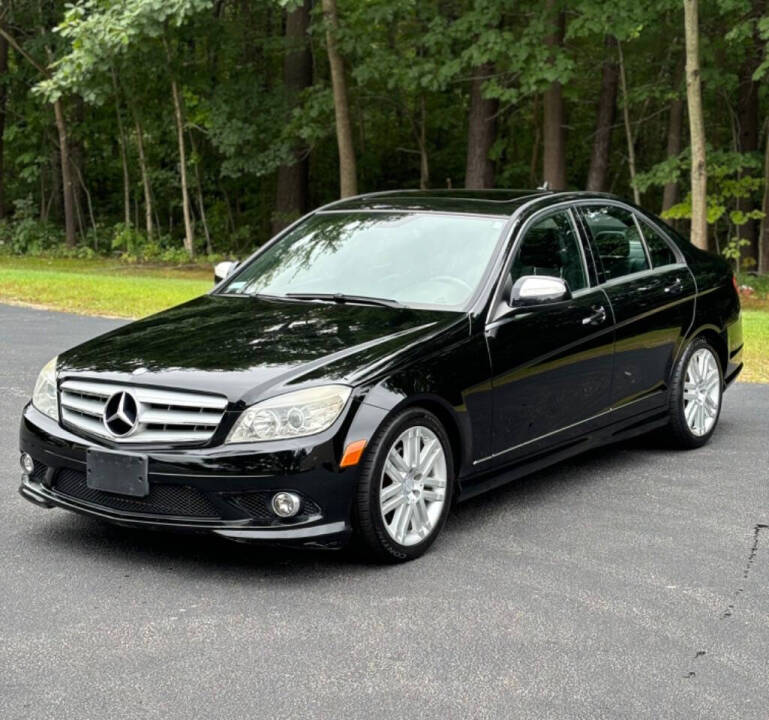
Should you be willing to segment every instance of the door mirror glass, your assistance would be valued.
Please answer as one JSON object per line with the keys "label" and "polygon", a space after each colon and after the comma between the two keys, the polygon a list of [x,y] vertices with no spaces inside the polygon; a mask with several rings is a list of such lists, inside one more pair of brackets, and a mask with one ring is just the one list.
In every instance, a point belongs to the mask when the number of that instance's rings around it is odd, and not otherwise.
{"label": "door mirror glass", "polygon": [[568,300],[572,297],[567,284],[562,278],[551,276],[524,276],[517,279],[514,284],[511,292],[510,305],[514,307],[534,306]]}
{"label": "door mirror glass", "polygon": [[214,282],[216,285],[231,275],[239,265],[239,262],[235,261],[223,261],[215,265],[214,270]]}

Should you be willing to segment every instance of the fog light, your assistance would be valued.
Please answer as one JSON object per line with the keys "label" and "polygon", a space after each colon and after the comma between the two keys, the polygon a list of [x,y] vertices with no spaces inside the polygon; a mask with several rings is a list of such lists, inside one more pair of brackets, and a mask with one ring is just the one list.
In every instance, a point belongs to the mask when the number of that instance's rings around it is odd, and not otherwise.
{"label": "fog light", "polygon": [[20,464],[25,473],[30,474],[34,471],[34,462],[31,456],[27,452],[22,452],[20,458]]}
{"label": "fog light", "polygon": [[274,513],[280,517],[285,518],[295,516],[299,511],[301,503],[300,499],[296,494],[288,492],[279,492],[274,495],[272,499],[271,504]]}

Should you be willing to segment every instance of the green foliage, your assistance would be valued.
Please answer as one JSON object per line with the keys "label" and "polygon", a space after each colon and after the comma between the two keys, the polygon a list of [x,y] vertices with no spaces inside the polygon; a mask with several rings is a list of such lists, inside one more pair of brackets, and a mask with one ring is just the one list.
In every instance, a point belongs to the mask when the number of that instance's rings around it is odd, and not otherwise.
{"label": "green foliage", "polygon": [[[765,214],[756,206],[746,210],[746,204],[754,203],[763,184],[763,179],[753,174],[761,169],[761,160],[753,154],[717,151],[710,148],[707,158],[708,190],[707,199],[707,222],[715,227],[716,239],[722,255],[736,263],[742,255],[742,249],[749,246],[750,242],[735,235],[735,230],[752,220],[761,220]],[[654,166],[647,172],[637,176],[638,187],[642,192],[653,186],[662,186],[669,182],[679,181],[688,174],[692,162],[688,150],[678,156],[670,158]],[[687,220],[691,218],[691,199],[688,194],[682,202],[678,203],[661,215],[665,220]],[[724,227],[719,234],[719,226]]]}
{"label": "green foliage", "polygon": [[[212,252],[246,254],[269,237],[276,217],[276,170],[300,157],[309,159],[308,203],[311,208],[336,198],[338,164],[334,109],[326,50],[326,23],[319,3],[314,1],[307,43],[312,55],[312,83],[299,92],[285,83],[284,64],[293,47],[285,37],[286,13],[301,6],[299,0],[54,0],[44,3],[10,2],[3,21],[36,64],[49,67],[50,78],[13,51],[8,72],[0,81],[8,91],[3,178],[8,218],[0,227],[3,252],[116,255],[139,262],[182,259],[183,224],[178,140],[170,85],[172,76],[182,93],[189,191],[197,254],[209,251],[202,224],[205,212]],[[498,99],[496,138],[490,153],[498,186],[531,187],[542,182],[542,93],[555,81],[561,83],[566,106],[568,186],[584,188],[596,129],[596,109],[604,63],[617,60],[616,47],[604,41],[611,34],[622,44],[628,88],[627,101],[643,205],[658,209],[666,182],[676,182],[683,200],[667,214],[684,229],[689,215],[689,150],[668,159],[666,147],[670,103],[684,93],[681,0],[579,0],[524,4],[510,0],[339,0],[338,46],[344,57],[360,189],[365,192],[400,187],[459,187],[464,179],[471,78],[484,69],[483,97]],[[762,157],[732,152],[739,140],[746,62],[755,51],[755,79],[763,79],[769,66],[769,14],[759,18],[752,0],[706,0],[701,3],[701,55],[707,136],[711,235],[722,252],[735,254],[734,238],[761,217]],[[63,214],[57,131],[50,102],[60,100],[68,127],[74,173],[78,247],[62,249]],[[626,140],[620,114],[614,120],[607,190],[631,196]],[[139,151],[141,142],[152,200],[152,238],[148,238]],[[563,45],[546,44],[561,11],[566,33]],[[769,110],[769,95],[759,86],[759,126]],[[122,152],[127,157],[127,209],[124,200]],[[428,165],[429,177],[421,177],[421,160]]]}

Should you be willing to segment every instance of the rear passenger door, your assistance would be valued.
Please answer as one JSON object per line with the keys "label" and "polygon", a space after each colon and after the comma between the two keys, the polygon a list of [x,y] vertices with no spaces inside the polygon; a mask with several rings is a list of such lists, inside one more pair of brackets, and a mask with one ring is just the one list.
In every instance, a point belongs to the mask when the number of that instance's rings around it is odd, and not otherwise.
{"label": "rear passenger door", "polygon": [[605,203],[589,203],[578,206],[579,215],[588,239],[602,289],[607,293],[613,310],[615,329],[615,347],[611,402],[616,407],[645,399],[649,406],[664,403],[672,366],[693,318],[695,289],[694,281],[678,249],[666,238],[661,230],[626,206]]}

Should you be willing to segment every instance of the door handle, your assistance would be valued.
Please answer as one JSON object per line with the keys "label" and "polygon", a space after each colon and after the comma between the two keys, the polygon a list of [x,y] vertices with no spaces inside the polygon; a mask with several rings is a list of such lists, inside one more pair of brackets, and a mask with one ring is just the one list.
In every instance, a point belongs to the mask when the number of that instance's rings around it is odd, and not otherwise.
{"label": "door handle", "polygon": [[590,309],[594,310],[593,314],[582,319],[582,325],[599,325],[606,321],[607,315],[605,308],[602,306],[594,306]]}
{"label": "door handle", "polygon": [[683,285],[680,277],[677,277],[674,282],[664,288],[664,292],[670,294],[680,294],[683,290]]}

